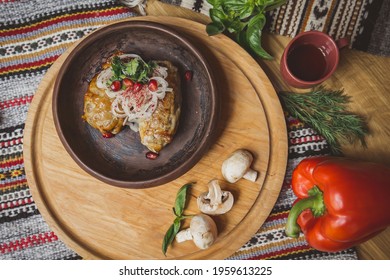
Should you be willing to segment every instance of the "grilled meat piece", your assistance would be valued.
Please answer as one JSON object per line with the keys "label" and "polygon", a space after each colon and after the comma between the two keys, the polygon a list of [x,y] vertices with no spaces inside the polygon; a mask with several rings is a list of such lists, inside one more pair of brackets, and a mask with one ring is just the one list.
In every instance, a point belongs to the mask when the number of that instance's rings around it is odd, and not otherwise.
{"label": "grilled meat piece", "polygon": [[97,76],[95,76],[90,83],[87,91],[84,97],[84,114],[82,117],[89,124],[96,129],[97,129],[104,135],[110,133],[115,134],[119,133],[122,129],[124,120],[116,117],[111,113],[111,106],[112,100],[106,95],[104,91],[96,86],[96,80]]}
{"label": "grilled meat piece", "polygon": [[143,120],[139,122],[139,131],[142,144],[146,146],[150,150],[157,153],[161,151],[161,149],[172,141],[173,137],[176,132],[179,120],[181,100],[180,87],[180,79],[177,68],[168,61],[155,61],[160,65],[168,68],[168,75],[167,80],[169,87],[174,90],[171,92],[167,92],[164,98],[158,101],[157,107],[156,109],[150,118]]}

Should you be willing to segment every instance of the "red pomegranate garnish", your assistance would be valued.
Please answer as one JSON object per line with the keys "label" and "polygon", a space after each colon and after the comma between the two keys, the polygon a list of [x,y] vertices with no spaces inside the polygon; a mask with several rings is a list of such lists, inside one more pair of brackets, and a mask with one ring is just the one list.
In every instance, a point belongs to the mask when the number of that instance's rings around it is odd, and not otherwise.
{"label": "red pomegranate garnish", "polygon": [[158,84],[156,80],[152,79],[151,79],[148,84],[148,88],[149,90],[154,92],[155,91],[158,89]]}
{"label": "red pomegranate garnish", "polygon": [[145,156],[146,156],[146,158],[153,160],[157,158],[158,157],[158,153],[157,153],[150,151],[148,152],[147,152]]}
{"label": "red pomegranate garnish", "polygon": [[113,81],[110,87],[112,91],[119,91],[121,88],[121,82],[118,80],[114,80],[116,81]]}
{"label": "red pomegranate garnish", "polygon": [[133,81],[127,78],[124,78],[122,82],[123,82],[123,85],[127,88],[131,89],[133,87],[134,83]]}
{"label": "red pomegranate garnish", "polygon": [[192,71],[188,70],[187,70],[184,75],[186,80],[189,81],[191,81],[193,76],[193,75]]}

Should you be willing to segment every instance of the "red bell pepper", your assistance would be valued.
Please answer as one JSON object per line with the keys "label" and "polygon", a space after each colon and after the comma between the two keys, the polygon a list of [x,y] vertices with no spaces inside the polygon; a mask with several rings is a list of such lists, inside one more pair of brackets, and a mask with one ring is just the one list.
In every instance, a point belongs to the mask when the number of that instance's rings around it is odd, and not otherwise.
{"label": "red bell pepper", "polygon": [[319,251],[333,252],[347,249],[363,242],[373,237],[390,225],[390,167],[379,164],[359,161],[338,157],[320,157],[308,158],[301,161],[295,169],[292,176],[292,188],[298,199],[291,209],[286,226],[286,235],[292,237],[298,237],[302,229],[308,244]]}

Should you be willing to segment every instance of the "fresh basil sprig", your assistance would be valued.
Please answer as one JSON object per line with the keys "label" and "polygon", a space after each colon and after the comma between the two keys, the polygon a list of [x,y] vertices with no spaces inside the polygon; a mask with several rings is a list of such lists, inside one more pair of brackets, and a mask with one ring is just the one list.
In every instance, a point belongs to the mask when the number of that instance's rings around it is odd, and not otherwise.
{"label": "fresh basil sprig", "polygon": [[266,21],[265,12],[275,9],[284,4],[288,0],[207,0],[213,7],[208,11],[212,22],[206,26],[206,31],[210,36],[226,32],[231,33],[233,37],[240,45],[264,59],[272,59],[272,56],[262,48],[261,43],[262,29],[264,28]]}
{"label": "fresh basil sprig", "polygon": [[173,223],[168,230],[165,235],[162,244],[162,251],[165,256],[168,247],[173,241],[176,235],[179,231],[181,226],[181,221],[186,218],[193,217],[191,216],[183,215],[184,210],[186,203],[187,195],[187,191],[194,183],[190,183],[183,185],[179,190],[176,196],[174,208],[173,206],[173,213],[175,214],[176,218],[175,218]]}

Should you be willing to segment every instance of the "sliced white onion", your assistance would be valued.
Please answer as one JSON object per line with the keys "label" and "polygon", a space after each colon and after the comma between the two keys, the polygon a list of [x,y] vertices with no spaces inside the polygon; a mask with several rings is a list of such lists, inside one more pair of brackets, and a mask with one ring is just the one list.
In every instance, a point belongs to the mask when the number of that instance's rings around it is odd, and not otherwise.
{"label": "sliced white onion", "polygon": [[151,100],[150,100],[148,104],[145,108],[145,114],[149,115],[148,116],[147,118],[148,118],[153,114],[157,107],[158,102],[158,98],[154,95],[153,95]]}
{"label": "sliced white onion", "polygon": [[[158,100],[156,96],[151,94],[147,89],[147,85],[144,85],[140,92],[134,93],[130,91],[117,96],[112,103],[112,112],[115,116],[125,118],[127,123],[138,122],[143,119],[147,119],[151,117],[156,108]],[[145,99],[140,100],[140,97]]]}
{"label": "sliced white onion", "polygon": [[106,68],[99,73],[97,77],[96,84],[97,87],[104,90],[108,97],[112,99],[113,98],[114,98],[118,95],[122,94],[124,91],[125,90],[116,91],[112,91],[108,85],[108,84],[110,80],[113,75],[112,69],[110,68]]}
{"label": "sliced white onion", "polygon": [[114,99],[111,105],[111,111],[113,115],[119,118],[126,118],[127,116],[124,110],[119,107],[122,106],[122,100],[121,96],[118,96],[118,97]]}
{"label": "sliced white onion", "polygon": [[123,93],[124,91],[125,90],[117,91],[113,91],[109,89],[106,89],[105,92],[109,98],[112,98],[110,99],[114,98],[119,95]]}
{"label": "sliced white onion", "polygon": [[[149,119],[156,110],[159,100],[161,100],[165,97],[166,93],[172,91],[172,88],[168,88],[168,82],[165,80],[168,75],[168,68],[157,65],[153,72],[154,76],[148,79],[157,81],[157,91],[149,91],[147,84],[143,85],[139,92],[133,92],[132,90],[128,89],[116,91],[112,91],[109,85],[109,82],[114,74],[111,67],[105,69],[100,72],[97,78],[97,87],[104,89],[108,97],[112,99],[111,107],[111,111],[114,116],[124,119],[124,125],[128,125],[132,130],[137,131],[139,130],[139,122],[144,119]],[[125,60],[127,58],[136,58],[144,61],[139,55],[133,54],[123,54],[118,56],[121,60]]]}
{"label": "sliced white onion", "polygon": [[163,99],[168,91],[172,91],[173,90],[172,88],[168,88],[168,83],[164,78],[160,77],[151,77],[150,80],[155,80],[157,83],[157,88],[155,91],[151,91],[149,90],[150,93],[154,95],[159,99]]}
{"label": "sliced white onion", "polygon": [[165,67],[158,65],[154,70],[154,75],[159,76],[157,77],[161,77],[165,79],[166,79],[168,75],[168,69]]}
{"label": "sliced white onion", "polygon": [[103,89],[107,89],[107,84],[110,80],[113,75],[114,75],[111,67],[110,67],[103,70],[98,74],[96,82],[96,86],[99,88]]}

